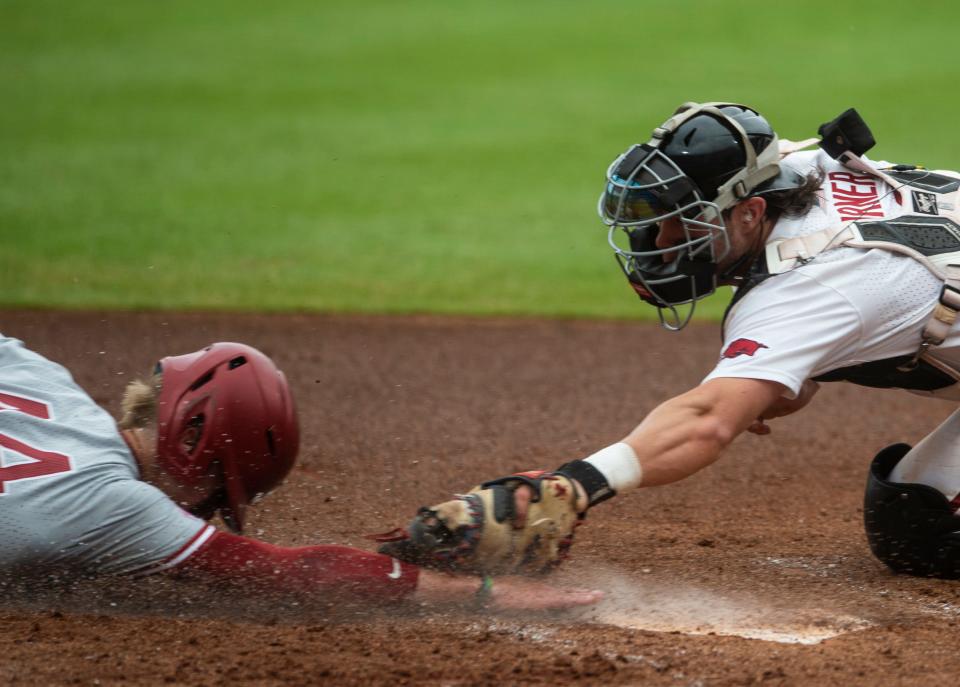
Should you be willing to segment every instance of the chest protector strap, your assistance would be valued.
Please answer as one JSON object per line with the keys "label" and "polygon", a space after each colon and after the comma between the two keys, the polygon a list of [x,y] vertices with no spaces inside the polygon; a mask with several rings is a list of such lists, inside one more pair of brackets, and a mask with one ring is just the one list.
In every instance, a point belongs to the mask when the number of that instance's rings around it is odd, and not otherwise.
{"label": "chest protector strap", "polygon": [[[939,299],[923,329],[921,342],[915,355],[897,368],[906,371],[914,369],[922,358],[943,370],[943,361],[935,361],[927,355],[930,348],[942,345],[960,313],[960,212],[956,209],[960,203],[960,176],[952,172],[931,172],[909,169],[875,170],[860,158],[851,158],[860,164],[853,165],[846,157],[840,161],[852,169],[871,174],[883,180],[904,197],[904,202],[912,202],[915,212],[890,219],[871,221],[857,221],[824,229],[805,236],[767,243],[765,257],[770,274],[783,273],[808,262],[827,250],[843,246],[867,249],[878,248],[906,255],[920,262],[943,282]],[[960,380],[960,369],[948,371],[954,379]]]}

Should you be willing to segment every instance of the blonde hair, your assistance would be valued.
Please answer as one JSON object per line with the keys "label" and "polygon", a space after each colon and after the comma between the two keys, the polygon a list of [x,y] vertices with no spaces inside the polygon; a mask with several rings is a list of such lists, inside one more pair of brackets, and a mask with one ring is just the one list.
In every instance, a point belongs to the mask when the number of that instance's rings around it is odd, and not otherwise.
{"label": "blonde hair", "polygon": [[133,429],[146,427],[155,422],[156,416],[158,399],[161,386],[161,374],[155,374],[147,380],[136,379],[128,383],[121,401],[122,416],[118,423],[119,429]]}

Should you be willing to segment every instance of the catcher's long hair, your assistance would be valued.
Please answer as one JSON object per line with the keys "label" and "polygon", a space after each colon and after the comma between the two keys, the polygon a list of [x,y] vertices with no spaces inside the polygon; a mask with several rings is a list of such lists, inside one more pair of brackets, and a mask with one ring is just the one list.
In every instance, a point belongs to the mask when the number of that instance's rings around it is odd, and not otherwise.
{"label": "catcher's long hair", "polygon": [[122,416],[118,423],[119,429],[133,429],[147,427],[156,421],[158,399],[162,382],[162,375],[158,373],[147,379],[135,379],[128,383],[124,391],[121,403]]}
{"label": "catcher's long hair", "polygon": [[766,214],[774,221],[778,220],[781,216],[790,217],[798,217],[805,214],[818,203],[819,192],[825,178],[825,171],[819,168],[810,172],[805,176],[802,184],[798,187],[770,192],[763,195],[767,202]]}

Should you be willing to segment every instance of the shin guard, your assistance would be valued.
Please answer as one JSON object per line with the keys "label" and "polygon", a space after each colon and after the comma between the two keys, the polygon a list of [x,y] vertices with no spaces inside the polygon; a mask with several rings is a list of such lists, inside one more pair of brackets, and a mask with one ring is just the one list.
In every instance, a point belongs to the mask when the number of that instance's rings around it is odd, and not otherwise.
{"label": "shin guard", "polygon": [[891,471],[911,448],[905,444],[895,444],[884,449],[876,456],[871,465],[864,496],[864,524],[870,548],[878,559],[897,572],[920,576],[929,576],[953,579],[960,578],[960,516],[955,515],[946,498],[940,491],[926,485],[894,483],[886,481]]}

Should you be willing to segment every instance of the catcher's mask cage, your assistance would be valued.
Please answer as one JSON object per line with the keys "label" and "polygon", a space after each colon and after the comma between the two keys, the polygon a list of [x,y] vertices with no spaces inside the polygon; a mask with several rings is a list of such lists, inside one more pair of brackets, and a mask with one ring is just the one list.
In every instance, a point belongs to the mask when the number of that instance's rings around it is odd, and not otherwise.
{"label": "catcher's mask cage", "polygon": [[[669,330],[681,330],[691,319],[697,301],[714,293],[718,284],[717,266],[730,253],[730,241],[722,213],[751,194],[762,184],[780,174],[777,136],[758,112],[741,105],[715,102],[684,104],[675,115],[654,130],[648,143],[634,145],[615,159],[606,172],[606,185],[598,203],[598,214],[609,228],[608,241],[624,274],[641,299],[657,308],[661,324]],[[676,218],[682,228],[683,239],[674,245],[658,248],[656,241],[663,221]],[[683,314],[676,306],[690,305]]]}
{"label": "catcher's mask cage", "polygon": [[162,379],[157,411],[158,428],[157,459],[159,466],[185,487],[199,487],[208,484],[210,475],[219,478],[220,486],[189,511],[207,520],[219,511],[225,523],[235,532],[242,532],[246,507],[280,484],[294,465],[299,443],[299,427],[292,396],[285,376],[266,355],[245,344],[223,342],[213,344],[197,352],[164,358],[156,364]]}

